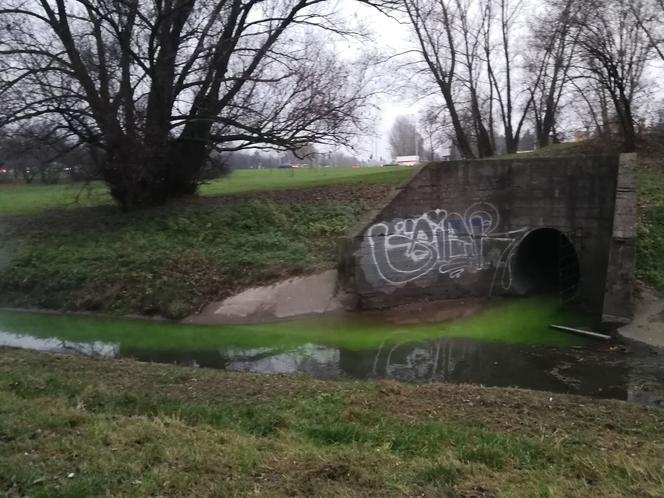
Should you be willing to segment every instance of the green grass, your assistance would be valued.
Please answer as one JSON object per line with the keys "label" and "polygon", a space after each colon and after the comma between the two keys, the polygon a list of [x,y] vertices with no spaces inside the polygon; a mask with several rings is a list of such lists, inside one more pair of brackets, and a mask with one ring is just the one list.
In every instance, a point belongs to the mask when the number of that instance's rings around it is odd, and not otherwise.
{"label": "green grass", "polygon": [[254,192],[281,189],[322,187],[332,185],[360,185],[383,184],[397,184],[407,179],[416,169],[411,167],[395,167],[382,168],[330,168],[239,170],[225,178],[209,182],[201,187],[201,195],[212,196],[234,193]]}
{"label": "green grass", "polygon": [[664,170],[659,171],[641,171],[638,178],[639,200],[639,222],[637,264],[637,277],[658,290],[664,292]]}
{"label": "green grass", "polygon": [[0,184],[0,216],[22,214],[36,213],[52,209],[63,209],[85,207],[110,204],[111,200],[105,187],[101,183],[95,182],[88,185],[70,183],[53,185],[31,184]]}
{"label": "green grass", "polygon": [[[12,254],[4,266],[0,264],[0,304],[122,313],[160,314],[172,318],[183,317],[204,304],[227,295],[234,289],[275,280],[288,275],[335,266],[335,239],[349,230],[361,212],[360,206],[331,204],[283,206],[259,201],[249,201],[226,208],[210,205],[174,204],[136,213],[122,213],[112,208],[73,212],[45,218],[39,223],[35,222],[13,238],[16,248],[4,247],[4,251]],[[3,250],[0,245],[0,263]]]}
{"label": "green grass", "polygon": [[664,492],[664,443],[664,413],[621,403],[515,390],[446,385],[401,385],[394,383],[324,383],[296,377],[263,376],[116,361],[97,361],[81,358],[5,350],[0,352],[0,495],[9,496],[62,497],[115,496],[267,496],[377,497],[386,496],[500,496],[513,497],[554,496],[661,496]]}
{"label": "green grass", "polygon": [[579,326],[585,318],[573,312],[560,310],[557,298],[537,297],[506,301],[469,318],[449,322],[417,325],[396,325],[360,316],[335,316],[257,325],[235,326],[201,326],[131,320],[107,319],[78,316],[54,316],[50,314],[37,314],[0,311],[0,330],[40,338],[51,338],[78,343],[89,343],[97,341],[119,345],[122,350],[165,351],[217,351],[221,349],[246,349],[269,348],[278,352],[313,344],[342,348],[355,351],[378,349],[383,346],[442,338],[467,338],[480,341],[557,346],[581,344],[582,340],[574,336],[553,331],[547,326],[551,323]]}
{"label": "green grass", "polygon": [[553,144],[543,148],[528,152],[509,154],[505,154],[489,158],[489,160],[512,159],[526,159],[541,158],[564,157],[575,155],[596,154],[603,152],[590,144],[581,142],[565,142],[567,143]]}
{"label": "green grass", "polygon": [[[405,180],[415,169],[410,167],[391,167],[387,168],[357,168],[275,169],[251,170],[239,170],[222,179],[213,180],[201,186],[200,193],[204,196],[211,196],[282,189],[292,189],[322,187],[333,185],[346,185],[397,184]],[[31,185],[22,184],[0,185],[0,215],[10,215],[36,213],[48,210],[95,206],[111,204],[111,199],[105,186],[100,182],[94,182],[88,185],[78,184],[44,185],[37,184]]]}

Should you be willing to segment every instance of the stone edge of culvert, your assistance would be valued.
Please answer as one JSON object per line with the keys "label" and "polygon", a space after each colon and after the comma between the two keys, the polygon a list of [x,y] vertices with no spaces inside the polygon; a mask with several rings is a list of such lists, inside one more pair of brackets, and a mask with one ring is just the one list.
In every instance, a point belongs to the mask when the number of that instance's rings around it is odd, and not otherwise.
{"label": "stone edge of culvert", "polygon": [[634,316],[631,322],[618,328],[616,332],[619,337],[630,340],[646,344],[657,348],[664,349],[664,295],[656,290],[641,284],[638,290],[638,296],[635,303]]}

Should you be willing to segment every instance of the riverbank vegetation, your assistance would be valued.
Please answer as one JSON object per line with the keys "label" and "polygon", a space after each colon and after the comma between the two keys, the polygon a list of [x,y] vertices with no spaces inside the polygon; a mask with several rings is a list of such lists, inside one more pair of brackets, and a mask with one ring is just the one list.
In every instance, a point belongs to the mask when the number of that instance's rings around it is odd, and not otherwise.
{"label": "riverbank vegetation", "polygon": [[447,385],[404,385],[395,383],[321,382],[293,376],[264,376],[188,368],[4,350],[0,356],[0,493],[6,496],[182,496],[434,496],[447,497],[660,496],[664,491],[664,412],[611,401],[591,401],[584,398],[519,390]]}
{"label": "riverbank vegetation", "polygon": [[335,267],[336,238],[346,233],[364,212],[379,205],[391,189],[414,172],[414,168],[396,168],[255,170],[240,171],[205,185],[202,197],[175,200],[165,205],[126,214],[111,205],[104,187],[94,184],[80,194],[81,203],[74,202],[79,192],[73,185],[0,187],[0,230],[3,236],[0,246],[0,305],[123,314],[159,315],[169,318],[182,318],[207,304],[248,286],[264,284],[289,276]]}
{"label": "riverbank vegetation", "polygon": [[639,221],[637,267],[637,278],[664,293],[664,159],[659,165],[659,169],[653,169],[642,171],[638,178],[639,200]]}
{"label": "riverbank vegetation", "polygon": [[[334,267],[336,263],[335,239],[349,231],[365,212],[381,205],[392,188],[414,172],[411,168],[366,168],[335,170],[264,170],[242,171],[207,185],[207,196],[172,201],[166,205],[125,214],[112,206],[83,207],[72,209],[48,210],[55,196],[39,197],[40,189],[61,188],[21,186],[15,196],[3,197],[10,187],[4,187],[0,197],[0,228],[4,235],[0,247],[0,306],[20,307],[127,314],[157,315],[180,319],[205,305],[249,286],[269,283],[285,277]],[[640,215],[637,276],[647,284],[664,292],[664,177],[659,150],[644,149],[638,176]],[[551,145],[545,153],[551,156],[598,153],[596,143]],[[29,210],[34,205],[35,214],[7,215],[18,210]]]}
{"label": "riverbank vegetation", "polygon": [[127,314],[133,313],[181,318],[214,300],[218,300],[243,287],[266,283],[288,276],[335,266],[335,239],[346,233],[364,211],[383,198],[389,186],[372,186],[323,190],[289,191],[279,194],[212,199],[195,202],[174,202],[168,205],[129,214],[120,212],[112,206],[66,211],[55,211],[37,216],[5,219],[5,258],[10,259],[0,271],[0,305],[6,305]]}

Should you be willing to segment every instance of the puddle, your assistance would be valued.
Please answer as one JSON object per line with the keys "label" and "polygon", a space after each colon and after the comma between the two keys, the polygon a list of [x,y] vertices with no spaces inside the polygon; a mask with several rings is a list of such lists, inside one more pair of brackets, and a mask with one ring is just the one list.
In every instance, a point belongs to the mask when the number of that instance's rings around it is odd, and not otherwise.
{"label": "puddle", "polygon": [[407,320],[396,324],[385,314],[327,316],[315,319],[246,326],[202,326],[133,320],[104,319],[80,316],[0,311],[0,345],[44,351],[67,352],[106,358],[132,358],[137,360],[258,373],[299,373],[322,379],[393,379],[406,382],[445,382],[482,384],[488,386],[517,387],[624,400],[664,408],[664,351],[637,345],[622,346],[584,339],[550,329],[549,324],[577,326],[587,323],[587,317],[559,310],[556,299],[535,297],[502,302],[474,316],[448,322],[413,325]]}

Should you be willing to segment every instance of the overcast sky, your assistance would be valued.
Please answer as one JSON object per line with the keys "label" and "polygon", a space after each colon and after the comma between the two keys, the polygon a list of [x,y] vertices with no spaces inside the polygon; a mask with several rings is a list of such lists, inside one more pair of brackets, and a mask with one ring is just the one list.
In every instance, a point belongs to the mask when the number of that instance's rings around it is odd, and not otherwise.
{"label": "overcast sky", "polygon": [[[390,148],[387,139],[390,129],[396,118],[401,115],[411,116],[415,122],[421,106],[415,102],[414,98],[396,93],[384,96],[376,102],[380,109],[375,127],[375,137],[367,137],[366,143],[359,143],[355,152],[363,159],[368,159],[372,154],[377,159],[381,157],[388,162],[391,158]],[[340,7],[350,16],[359,22],[365,22],[370,29],[381,51],[387,54],[399,54],[414,47],[409,29],[395,20],[382,14],[375,9],[351,0],[341,0]],[[400,83],[395,76],[395,87]]]}
{"label": "overcast sky", "polygon": [[[380,13],[376,9],[352,0],[339,0],[340,10],[352,20],[363,22],[370,28],[381,52],[388,54],[396,54],[417,48],[417,44],[408,26]],[[377,118],[374,136],[362,141],[357,146],[355,153],[365,160],[373,155],[377,160],[380,156],[385,160],[389,160],[391,155],[387,137],[394,120],[401,115],[409,116],[416,122],[419,114],[427,103],[417,102],[414,95],[405,95],[402,91],[386,95],[377,103],[380,109]],[[657,82],[664,79],[664,71],[661,62],[657,60],[648,65],[644,79],[645,84],[650,84],[639,105],[644,116],[661,107],[664,97],[664,91]],[[532,14],[545,4],[540,0],[525,0],[521,7],[523,15],[516,28],[517,39],[520,31],[525,37],[529,29],[528,24]],[[579,116],[574,112],[566,113],[564,126],[571,130],[583,127]],[[388,73],[386,79],[394,78],[393,88],[406,83],[407,72],[397,77]],[[347,50],[366,50],[366,47],[348,45]],[[405,63],[405,57],[400,59]]]}

